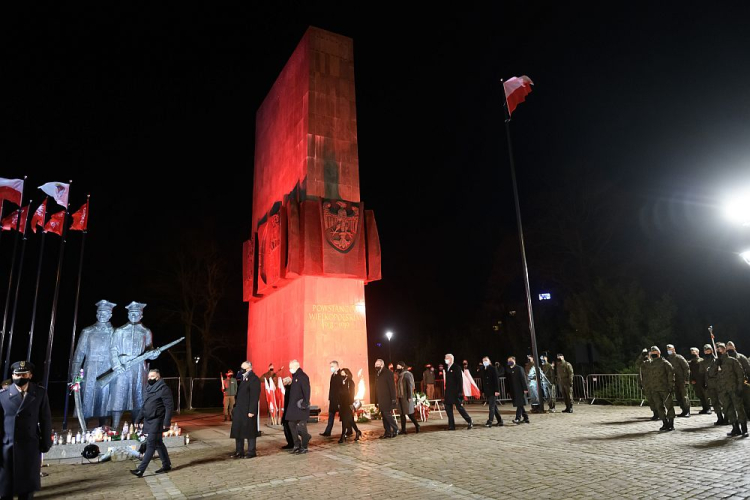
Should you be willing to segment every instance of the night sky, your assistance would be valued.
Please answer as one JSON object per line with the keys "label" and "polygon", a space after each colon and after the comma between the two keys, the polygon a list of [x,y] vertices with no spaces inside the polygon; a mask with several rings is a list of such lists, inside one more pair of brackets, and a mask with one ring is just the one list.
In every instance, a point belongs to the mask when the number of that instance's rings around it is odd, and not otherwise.
{"label": "night sky", "polygon": [[[750,268],[735,254],[750,244],[750,229],[733,226],[723,217],[720,206],[730,191],[750,184],[750,39],[748,9],[689,2],[644,7],[632,4],[533,6],[528,2],[505,2],[504,7],[443,12],[380,4],[355,12],[352,2],[311,6],[304,1],[259,8],[257,1],[240,3],[109,8],[34,7],[5,19],[2,115],[2,178],[29,176],[28,186],[73,179],[71,206],[77,208],[91,192],[90,232],[87,239],[79,327],[95,322],[92,304],[103,297],[122,305],[155,296],[150,284],[193,230],[216,241],[233,268],[221,327],[237,331],[246,329],[246,305],[241,302],[241,243],[250,236],[255,112],[308,26],[313,25],[354,39],[361,196],[367,208],[375,211],[383,252],[383,280],[367,286],[368,330],[373,345],[389,328],[396,332],[393,349],[431,335],[451,351],[451,335],[479,314],[499,244],[517,234],[503,119],[501,79],[526,74],[537,84],[513,116],[512,129],[522,210],[532,255],[539,255],[533,232],[550,199],[571,186],[583,189],[587,178],[612,186],[612,202],[623,215],[613,230],[619,248],[609,258],[637,255],[639,274],[648,292],[674,294],[679,314],[687,310],[712,324],[732,315],[739,342],[749,347]],[[52,376],[65,372],[81,234],[73,234],[67,246],[55,352],[60,361]],[[42,362],[59,245],[53,235],[45,259],[35,362]],[[19,354],[25,351],[39,238],[29,240],[16,334],[21,332]],[[157,300],[144,314],[159,343],[165,315]],[[5,233],[0,241],[2,283],[6,283],[12,243]],[[530,258],[533,293],[545,287]],[[511,274],[519,272],[519,259],[500,263]],[[125,309],[116,309],[114,324],[126,322]],[[42,199],[36,189],[25,198]]]}

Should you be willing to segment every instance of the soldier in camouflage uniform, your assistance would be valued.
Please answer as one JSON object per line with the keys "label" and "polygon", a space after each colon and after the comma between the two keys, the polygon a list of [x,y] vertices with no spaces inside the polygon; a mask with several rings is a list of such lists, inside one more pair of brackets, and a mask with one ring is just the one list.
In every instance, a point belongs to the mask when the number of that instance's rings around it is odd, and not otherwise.
{"label": "soldier in camouflage uniform", "polygon": [[739,361],[743,369],[744,375],[742,399],[744,409],[746,416],[750,414],[750,385],[748,385],[748,380],[750,380],[750,360],[744,355],[736,351],[735,345],[732,341],[726,342],[727,353],[729,356],[734,357]]}
{"label": "soldier in camouflage uniform", "polygon": [[691,358],[689,362],[690,370],[690,382],[701,404],[702,409],[698,414],[710,414],[710,408],[705,386],[706,379],[705,374],[705,370],[706,364],[704,360],[700,355],[699,349],[695,347],[690,348],[691,354]]}
{"label": "soldier in camouflage uniform", "polygon": [[652,395],[660,417],[663,422],[663,426],[658,430],[663,431],[669,431],[674,430],[674,419],[675,415],[672,394],[674,387],[674,370],[671,364],[661,357],[661,350],[656,346],[651,346],[650,351],[650,362],[642,366],[646,374],[644,381],[646,392]]}
{"label": "soldier in camouflage uniform", "polygon": [[717,350],[719,354],[716,364],[716,369],[718,373],[718,388],[719,396],[724,412],[726,420],[732,424],[732,429],[727,435],[732,437],[741,435],[744,437],[748,437],[747,426],[747,420],[742,400],[742,396],[744,383],[744,372],[740,363],[736,358],[728,356],[726,352],[726,346],[722,343],[716,343]]}
{"label": "soldier in camouflage uniform", "polygon": [[655,421],[660,419],[653,396],[650,392],[646,390],[646,385],[645,380],[648,375],[647,372],[648,367],[644,366],[650,362],[649,353],[649,349],[644,348],[642,352],[642,357],[637,362],[639,370],[639,381],[644,395],[653,414],[650,420]]}
{"label": "soldier in camouflage uniform", "polygon": [[558,353],[555,369],[557,376],[557,382],[563,395],[566,407],[562,412],[565,413],[573,413],[573,396],[572,394],[574,375],[573,367],[569,362],[565,361],[563,354]]}
{"label": "soldier in camouflage uniform", "polygon": [[667,348],[667,356],[665,359],[673,366],[675,377],[675,382],[674,393],[678,404],[682,410],[678,417],[690,418],[690,402],[687,393],[687,387],[690,382],[690,367],[685,358],[681,355],[677,354],[674,345],[668,343]]}
{"label": "soldier in camouflage uniform", "polygon": [[705,344],[704,347],[706,378],[706,393],[717,416],[717,420],[714,425],[725,425],[725,420],[721,404],[718,393],[718,374],[716,362],[716,358],[714,354],[712,346],[709,344]]}

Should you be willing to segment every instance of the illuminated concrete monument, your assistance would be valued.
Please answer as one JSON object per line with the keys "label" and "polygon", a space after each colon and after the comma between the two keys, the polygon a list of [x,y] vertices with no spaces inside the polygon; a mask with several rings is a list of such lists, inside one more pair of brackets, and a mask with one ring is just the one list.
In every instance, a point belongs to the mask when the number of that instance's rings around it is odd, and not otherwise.
{"label": "illuminated concrete monument", "polygon": [[365,283],[380,279],[380,246],[373,212],[365,210],[360,197],[352,39],[312,27],[305,34],[257,112],[251,237],[243,246],[244,301],[249,302],[248,335],[248,357],[262,373],[271,361],[278,368],[296,357],[311,380],[311,403],[322,407],[328,396],[331,359],[356,373],[363,368],[364,387],[369,387],[364,288]]}

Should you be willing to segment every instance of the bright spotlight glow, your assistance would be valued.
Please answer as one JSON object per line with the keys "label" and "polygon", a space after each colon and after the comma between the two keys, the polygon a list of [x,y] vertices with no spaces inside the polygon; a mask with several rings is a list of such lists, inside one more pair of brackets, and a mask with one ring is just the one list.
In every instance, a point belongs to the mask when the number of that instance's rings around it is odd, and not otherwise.
{"label": "bright spotlight glow", "polygon": [[733,197],[729,199],[724,208],[724,212],[728,219],[736,223],[746,226],[750,226],[750,189],[737,194]]}
{"label": "bright spotlight glow", "polygon": [[742,252],[740,255],[747,264],[750,265],[750,250],[749,250]]}
{"label": "bright spotlight glow", "polygon": [[386,332],[386,336],[389,341],[390,341],[393,336],[393,333],[391,331],[387,331],[389,332]]}

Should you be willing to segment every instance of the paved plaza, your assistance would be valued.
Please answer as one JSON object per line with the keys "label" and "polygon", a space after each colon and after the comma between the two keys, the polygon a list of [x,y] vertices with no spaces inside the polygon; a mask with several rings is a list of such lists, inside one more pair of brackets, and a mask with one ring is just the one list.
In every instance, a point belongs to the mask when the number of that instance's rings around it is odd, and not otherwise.
{"label": "paved plaza", "polygon": [[676,432],[658,433],[659,422],[651,422],[649,408],[580,405],[570,414],[530,415],[531,424],[514,425],[510,406],[503,406],[504,428],[483,428],[487,416],[479,404],[468,407],[478,426],[468,432],[459,416],[457,431],[443,431],[448,421],[432,416],[417,436],[409,423],[409,435],[383,440],[376,438],[383,432],[380,420],[360,427],[366,433],[363,441],[339,445],[336,438],[320,437],[325,422],[308,426],[313,437],[308,455],[293,456],[278,448],[284,443],[282,431],[263,427],[264,435],[258,439],[258,457],[250,460],[229,459],[235,444],[228,437],[230,422],[223,423],[220,415],[202,413],[183,415],[176,418],[192,437],[189,447],[172,453],[173,469],[169,474],[153,475],[161,462],[154,460],[141,480],[128,473],[136,464],[133,460],[84,465],[54,464],[43,469],[49,476],[44,478],[37,498],[194,498],[303,499],[334,498],[472,499],[497,498],[750,498],[750,439],[725,438],[730,427],[714,427],[715,416],[695,415],[688,419],[675,419]]}

